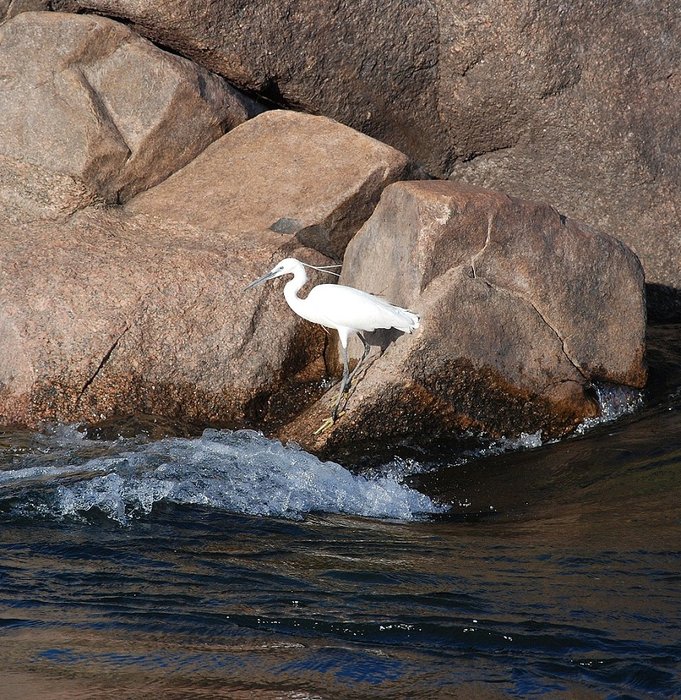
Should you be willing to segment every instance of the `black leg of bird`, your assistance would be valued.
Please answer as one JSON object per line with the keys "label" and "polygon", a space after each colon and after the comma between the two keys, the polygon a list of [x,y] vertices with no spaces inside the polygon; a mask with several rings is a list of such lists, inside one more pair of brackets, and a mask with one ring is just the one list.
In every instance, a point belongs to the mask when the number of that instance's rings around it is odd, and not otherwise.
{"label": "black leg of bird", "polygon": [[340,406],[344,394],[348,388],[350,376],[349,373],[349,364],[347,346],[341,344],[342,350],[343,362],[344,366],[343,371],[343,376],[337,401],[332,412],[332,417],[333,421],[337,420]]}
{"label": "black leg of bird", "polygon": [[349,376],[348,391],[352,385],[353,378],[357,373],[360,368],[367,358],[370,352],[371,348],[369,344],[365,339],[361,333],[357,333],[357,335],[362,342],[364,347],[362,355],[355,367]]}

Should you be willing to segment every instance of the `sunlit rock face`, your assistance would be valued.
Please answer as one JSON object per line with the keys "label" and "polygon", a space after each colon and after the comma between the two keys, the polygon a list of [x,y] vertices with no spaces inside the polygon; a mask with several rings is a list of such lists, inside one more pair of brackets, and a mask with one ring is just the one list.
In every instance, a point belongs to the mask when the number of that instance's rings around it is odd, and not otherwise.
{"label": "sunlit rock face", "polygon": [[281,110],[271,110],[247,122],[210,147],[183,170],[148,192],[141,194],[127,205],[126,210],[199,226],[210,231],[236,230],[242,233],[245,246],[252,231],[268,231],[281,241],[296,241],[329,256],[341,259],[348,242],[372,212],[386,186],[398,180],[417,178],[421,173],[403,153],[330,119]]}
{"label": "sunlit rock face", "polygon": [[[642,269],[637,259],[620,241],[561,215],[549,206],[466,185],[433,181],[398,183],[387,188],[375,212],[347,247],[341,282],[378,294],[421,314],[421,327],[416,333],[398,338],[367,368],[347,404],[347,412],[330,430],[311,438],[311,429],[327,410],[334,391],[283,431],[287,435],[318,450],[371,440],[381,436],[442,435],[468,430],[494,435],[541,432],[554,436],[564,434],[599,411],[591,383],[603,381],[640,388],[645,382],[645,312]],[[376,342],[385,345],[386,337],[376,334]]]}
{"label": "sunlit rock face", "polygon": [[198,155],[210,143],[263,108],[233,88],[220,77],[185,59],[163,51],[121,24],[105,18],[45,12],[25,12],[0,27],[0,62],[3,72],[0,99],[0,204],[14,220],[35,220],[43,218],[63,218],[92,203],[120,203],[166,178]]}
{"label": "sunlit rock face", "polygon": [[624,240],[641,258],[649,282],[681,289],[681,248],[679,206],[681,199],[681,129],[678,109],[681,17],[676,3],[667,0],[529,4],[523,0],[475,3],[452,0],[320,1],[282,0],[246,3],[234,0],[210,3],[181,0],[57,0],[52,6],[83,10],[125,19],[141,34],[213,70],[236,85],[272,99],[274,103],[329,116],[402,150],[438,177],[450,177],[552,204],[565,214],[586,221]]}

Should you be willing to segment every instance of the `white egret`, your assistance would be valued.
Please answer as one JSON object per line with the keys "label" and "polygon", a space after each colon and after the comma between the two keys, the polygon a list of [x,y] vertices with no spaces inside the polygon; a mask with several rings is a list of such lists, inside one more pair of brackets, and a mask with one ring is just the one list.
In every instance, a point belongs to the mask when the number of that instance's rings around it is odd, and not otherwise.
{"label": "white egret", "polygon": [[[338,331],[343,357],[343,377],[338,398],[331,415],[331,422],[335,422],[343,396],[349,389],[353,377],[368,354],[370,347],[362,334],[380,329],[394,328],[406,333],[411,333],[419,327],[419,315],[394,305],[381,298],[349,286],[333,284],[323,284],[315,286],[304,299],[297,294],[307,281],[305,266],[321,270],[325,269],[305,264],[294,258],[286,258],[280,262],[267,274],[251,283],[246,289],[250,289],[267,281],[288,274],[294,275],[284,287],[284,296],[291,309],[301,317],[312,322]],[[364,345],[364,352],[353,372],[349,374],[348,341],[351,333],[356,333]]]}

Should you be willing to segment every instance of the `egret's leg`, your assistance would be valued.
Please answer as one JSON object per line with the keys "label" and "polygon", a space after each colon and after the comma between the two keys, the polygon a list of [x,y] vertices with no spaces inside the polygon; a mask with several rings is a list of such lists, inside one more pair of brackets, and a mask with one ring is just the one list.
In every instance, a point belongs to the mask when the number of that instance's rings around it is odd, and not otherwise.
{"label": "egret's leg", "polygon": [[371,349],[371,347],[364,338],[361,333],[356,333],[362,342],[364,347],[362,356],[355,367],[351,373],[349,377],[349,388],[352,384],[353,378],[360,368],[368,356]]}
{"label": "egret's leg", "polygon": [[343,361],[344,367],[343,372],[343,376],[337,401],[333,409],[331,416],[334,423],[337,419],[340,405],[347,387],[348,387],[350,379],[348,354],[347,349],[347,344],[341,343]]}

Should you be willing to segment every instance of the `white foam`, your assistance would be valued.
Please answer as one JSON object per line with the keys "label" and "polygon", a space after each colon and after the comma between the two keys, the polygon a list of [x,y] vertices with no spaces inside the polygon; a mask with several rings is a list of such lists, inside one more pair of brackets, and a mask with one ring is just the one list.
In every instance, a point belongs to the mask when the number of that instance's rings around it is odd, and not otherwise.
{"label": "white foam", "polygon": [[576,435],[582,435],[592,428],[600,424],[612,422],[625,415],[630,414],[643,406],[643,391],[622,385],[604,384],[594,384],[601,414],[595,418],[585,419],[575,430]]}
{"label": "white foam", "polygon": [[310,512],[344,513],[358,516],[410,520],[420,516],[445,511],[426,496],[404,485],[394,476],[374,476],[369,478],[354,474],[334,462],[322,462],[294,445],[284,446],[253,431],[207,431],[198,439],[175,438],[139,445],[132,449],[129,441],[121,441],[122,452],[115,449],[117,443],[109,443],[109,454],[58,467],[34,465],[3,472],[0,485],[14,492],[18,489],[29,490],[18,507],[23,514],[39,513],[56,517],[79,516],[94,508],[120,523],[151,511],[154,504],[163,501],[181,504],[199,504],[235,513],[299,518]]}

